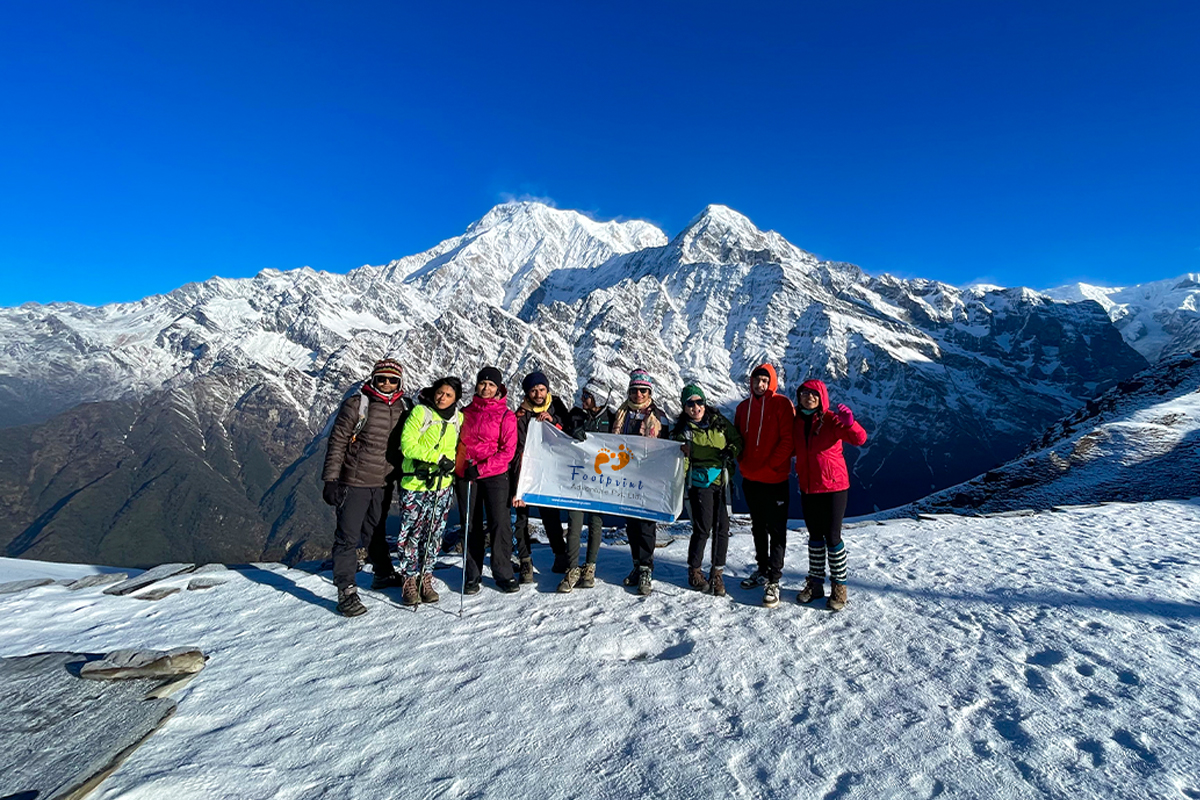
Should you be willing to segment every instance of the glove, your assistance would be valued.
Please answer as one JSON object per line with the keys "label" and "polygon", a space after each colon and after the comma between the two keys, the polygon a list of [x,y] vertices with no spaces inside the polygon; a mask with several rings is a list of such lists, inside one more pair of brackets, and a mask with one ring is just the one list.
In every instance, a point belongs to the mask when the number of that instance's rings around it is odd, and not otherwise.
{"label": "glove", "polygon": [[578,441],[583,442],[587,440],[587,434],[585,430],[581,427],[574,432],[573,437]]}
{"label": "glove", "polygon": [[442,455],[437,464],[437,470],[439,475],[444,476],[450,475],[455,470],[455,462],[447,457]]}
{"label": "glove", "polygon": [[323,489],[322,498],[325,503],[331,506],[335,506],[339,505],[344,496],[343,488],[339,482],[335,481],[325,481]]}
{"label": "glove", "polygon": [[477,464],[471,461],[466,467],[464,471],[464,476],[467,480],[474,481],[479,480],[479,470]]}
{"label": "glove", "polygon": [[841,425],[845,427],[851,427],[854,423],[854,415],[850,408],[843,404],[838,404],[835,416]]}

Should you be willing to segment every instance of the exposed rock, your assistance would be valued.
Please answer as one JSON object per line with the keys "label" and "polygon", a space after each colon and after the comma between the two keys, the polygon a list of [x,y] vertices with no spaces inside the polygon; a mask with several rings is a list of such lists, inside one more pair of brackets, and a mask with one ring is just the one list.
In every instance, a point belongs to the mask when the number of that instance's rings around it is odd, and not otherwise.
{"label": "exposed rock", "polygon": [[102,573],[85,576],[67,584],[67,588],[72,591],[115,583],[121,581],[128,580],[128,573],[122,572],[115,573]]}
{"label": "exposed rock", "polygon": [[196,566],[192,564],[172,563],[157,566],[133,578],[124,581],[103,591],[105,594],[118,595],[127,595],[160,580],[193,571]]}
{"label": "exposed rock", "polygon": [[226,579],[210,576],[193,578],[186,587],[189,591],[209,589],[227,583]]}
{"label": "exposed rock", "polygon": [[150,601],[156,601],[180,592],[181,587],[159,587],[131,596],[135,599]]}
{"label": "exposed rock", "polygon": [[229,568],[225,564],[217,563],[208,563],[194,570],[194,574],[199,575],[214,573],[228,572]]}
{"label": "exposed rock", "polygon": [[0,594],[14,593],[37,587],[53,584],[55,581],[51,578],[35,578],[8,582],[0,584]]}
{"label": "exposed rock", "polygon": [[111,652],[102,659],[90,661],[81,668],[79,677],[101,680],[123,680],[152,677],[172,677],[197,673],[204,668],[206,658],[202,652],[195,648],[177,648],[169,651],[138,649],[124,649]]}
{"label": "exposed rock", "polygon": [[96,654],[47,653],[13,658],[0,658],[0,696],[4,696],[4,724],[0,726],[0,797],[57,798],[83,798],[173,713],[176,705],[172,699],[145,699],[161,682],[161,677],[110,683],[80,680],[75,673]]}

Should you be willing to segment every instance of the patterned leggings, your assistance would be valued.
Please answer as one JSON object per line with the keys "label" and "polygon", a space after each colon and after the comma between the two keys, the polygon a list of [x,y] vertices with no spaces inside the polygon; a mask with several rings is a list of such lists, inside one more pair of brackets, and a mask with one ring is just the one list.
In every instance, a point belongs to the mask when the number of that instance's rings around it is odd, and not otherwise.
{"label": "patterned leggings", "polygon": [[454,497],[453,490],[449,487],[435,491],[416,491],[401,489],[400,504],[402,517],[397,545],[398,557],[398,573],[405,577],[428,573],[432,571],[447,515]]}

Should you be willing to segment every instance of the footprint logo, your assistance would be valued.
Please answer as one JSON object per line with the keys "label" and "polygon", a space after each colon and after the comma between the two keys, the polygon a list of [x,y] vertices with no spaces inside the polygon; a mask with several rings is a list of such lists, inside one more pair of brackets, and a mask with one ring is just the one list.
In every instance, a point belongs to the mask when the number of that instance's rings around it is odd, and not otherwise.
{"label": "footprint logo", "polygon": [[[615,453],[606,448],[602,448],[597,455],[594,462],[594,469],[597,474],[601,474],[603,465],[612,464],[611,470],[616,472],[628,465],[631,459],[631,454],[623,443],[618,447],[618,451]],[[613,459],[617,460],[615,464],[612,463]]]}

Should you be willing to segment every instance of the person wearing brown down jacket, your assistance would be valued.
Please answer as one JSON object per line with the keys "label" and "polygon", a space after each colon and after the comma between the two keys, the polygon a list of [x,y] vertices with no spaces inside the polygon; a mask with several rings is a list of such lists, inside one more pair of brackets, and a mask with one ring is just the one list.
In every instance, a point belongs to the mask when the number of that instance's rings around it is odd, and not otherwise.
{"label": "person wearing brown down jacket", "polygon": [[[395,427],[411,406],[401,389],[402,369],[397,361],[385,358],[375,364],[369,379],[343,402],[333,424],[329,437],[323,471],[323,500],[337,510],[337,522],[332,549],[334,583],[338,591],[337,611],[345,616],[356,616],[367,612],[357,593],[358,548],[367,547],[380,524],[384,511],[385,489],[397,465],[388,462],[388,443]],[[385,545],[381,557],[376,546],[368,549],[378,575],[395,572]]]}

